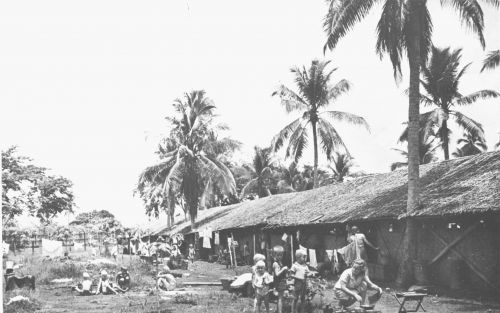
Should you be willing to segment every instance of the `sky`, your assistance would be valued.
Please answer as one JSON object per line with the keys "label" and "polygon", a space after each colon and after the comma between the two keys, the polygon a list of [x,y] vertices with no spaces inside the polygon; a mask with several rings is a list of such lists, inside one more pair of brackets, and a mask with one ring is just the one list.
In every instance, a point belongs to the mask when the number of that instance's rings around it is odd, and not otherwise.
{"label": "sky", "polygon": [[[1,2],[0,7],[0,141],[3,150],[10,145],[18,145],[20,153],[32,157],[36,164],[50,168],[52,173],[62,175],[73,181],[78,212],[105,209],[113,213],[123,224],[131,226],[148,222],[141,201],[132,195],[141,170],[157,161],[154,154],[158,140],[169,131],[164,118],[172,113],[171,102],[190,90],[204,89],[217,106],[216,112],[231,129],[229,135],[245,144],[237,158],[250,161],[253,145],[267,146],[274,135],[298,115],[286,114],[278,99],[270,95],[280,83],[293,87],[292,66],[309,65],[313,58],[331,60],[331,68],[338,67],[332,80],[348,79],[354,85],[350,92],[331,105],[331,109],[346,111],[363,116],[369,123],[372,132],[339,123],[337,128],[355,159],[358,169],[367,172],[387,172],[390,164],[401,159],[391,148],[398,148],[397,139],[407,118],[408,99],[403,95],[408,83],[405,78],[398,86],[394,81],[391,63],[375,54],[375,31],[380,11],[378,6],[343,39],[335,50],[323,54],[325,39],[322,23],[327,7],[325,1],[275,0],[271,1],[199,0],[142,1],[114,0],[68,1],[64,0],[21,0]],[[455,12],[449,8],[442,9],[435,0],[429,4],[435,28],[433,40],[438,47],[463,48],[463,64],[473,62],[461,85],[464,94],[483,89],[500,89],[500,69],[479,74],[480,64],[489,50],[500,49],[500,12],[485,6],[486,50],[482,49],[476,36],[462,26]],[[499,139],[500,99],[484,101],[460,110],[483,124],[490,150]],[[304,157],[304,162],[313,163],[310,151]]]}

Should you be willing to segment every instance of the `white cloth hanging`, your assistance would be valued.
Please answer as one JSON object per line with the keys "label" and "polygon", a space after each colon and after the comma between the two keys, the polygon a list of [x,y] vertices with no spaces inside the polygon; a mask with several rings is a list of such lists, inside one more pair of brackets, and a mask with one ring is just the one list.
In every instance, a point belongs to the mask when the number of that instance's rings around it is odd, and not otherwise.
{"label": "white cloth hanging", "polygon": [[333,258],[334,250],[326,250],[326,253],[328,257],[329,261],[333,261]]}
{"label": "white cloth hanging", "polygon": [[63,248],[62,241],[57,241],[45,239],[42,239],[42,255],[47,256],[53,257],[58,256],[62,256],[64,253]]}
{"label": "white cloth hanging", "polygon": [[220,240],[219,233],[217,232],[215,233],[214,244],[216,245],[220,245]]}
{"label": "white cloth hanging", "polygon": [[285,233],[284,233],[281,239],[283,239],[281,240],[286,242],[288,237],[289,236]]}
{"label": "white cloth hanging", "polygon": [[206,236],[204,236],[203,239],[203,248],[207,248],[210,249],[211,247],[211,245],[210,238]]}
{"label": "white cloth hanging", "polygon": [[313,267],[317,267],[318,263],[317,264],[316,251],[313,249],[309,249],[309,265]]}
{"label": "white cloth hanging", "polygon": [[74,251],[83,251],[84,249],[84,244],[82,243],[75,242],[74,245]]}

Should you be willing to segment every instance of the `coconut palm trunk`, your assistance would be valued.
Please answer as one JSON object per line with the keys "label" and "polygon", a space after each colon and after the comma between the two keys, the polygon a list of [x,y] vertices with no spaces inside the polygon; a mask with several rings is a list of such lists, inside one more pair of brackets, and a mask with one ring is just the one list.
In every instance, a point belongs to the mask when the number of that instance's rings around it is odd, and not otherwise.
{"label": "coconut palm trunk", "polygon": [[[408,132],[408,194],[406,211],[408,215],[419,207],[419,167],[420,163],[419,158],[419,128],[420,78],[420,72],[422,63],[420,42],[421,38],[420,12],[424,9],[425,4],[425,0],[413,0],[410,4],[409,24],[410,30],[410,39],[408,43],[408,57],[410,73],[409,91]],[[402,247],[402,257],[397,280],[400,285],[406,285],[410,283],[413,278],[413,266],[412,262],[415,258],[416,250],[416,224],[413,218],[407,216],[406,223],[406,227]]]}
{"label": "coconut palm trunk", "polygon": [[313,188],[317,188],[318,184],[318,152],[317,137],[317,133],[316,122],[314,121],[313,120],[312,125],[313,140],[314,152],[314,165]]}
{"label": "coconut palm trunk", "polygon": [[442,142],[442,147],[444,154],[444,156],[445,160],[449,160],[449,142],[448,131],[447,122],[445,119],[442,123],[442,125],[440,131],[440,135]]}

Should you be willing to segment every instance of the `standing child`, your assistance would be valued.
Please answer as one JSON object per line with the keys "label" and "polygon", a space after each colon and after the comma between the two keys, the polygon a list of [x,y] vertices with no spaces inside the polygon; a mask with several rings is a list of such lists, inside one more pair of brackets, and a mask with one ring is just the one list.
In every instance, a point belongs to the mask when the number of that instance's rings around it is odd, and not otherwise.
{"label": "standing child", "polygon": [[189,244],[188,253],[188,258],[191,263],[195,262],[194,261],[195,255],[195,250],[193,244]]}
{"label": "standing child", "polygon": [[277,312],[282,313],[283,301],[284,296],[287,289],[286,276],[287,271],[288,273],[288,267],[283,266],[282,261],[284,252],[284,248],[278,245],[273,248],[274,258],[274,262],[272,266],[273,270],[273,275],[274,285],[276,290],[278,294],[277,307]]}
{"label": "standing child", "polygon": [[292,306],[292,313],[297,313],[298,309],[297,305],[300,298],[300,310],[302,313],[302,307],[304,306],[307,289],[307,277],[312,275],[306,263],[306,259],[307,255],[305,250],[300,249],[295,252],[296,262],[292,266],[290,270],[294,279],[294,298]]}
{"label": "standing child", "polygon": [[249,245],[247,240],[243,246],[243,257],[246,264],[246,265],[250,265],[251,263],[251,259]]}
{"label": "standing child", "polygon": [[256,264],[260,261],[266,262],[265,261],[265,256],[261,254],[255,254],[253,258],[254,264],[252,267],[252,275],[254,275],[256,271]]}
{"label": "standing child", "polygon": [[265,262],[261,260],[256,263],[255,268],[255,272],[252,281],[252,285],[255,291],[254,312],[261,313],[260,308],[263,301],[266,309],[266,313],[269,313],[269,286],[272,282],[272,277],[266,270],[265,266]]}

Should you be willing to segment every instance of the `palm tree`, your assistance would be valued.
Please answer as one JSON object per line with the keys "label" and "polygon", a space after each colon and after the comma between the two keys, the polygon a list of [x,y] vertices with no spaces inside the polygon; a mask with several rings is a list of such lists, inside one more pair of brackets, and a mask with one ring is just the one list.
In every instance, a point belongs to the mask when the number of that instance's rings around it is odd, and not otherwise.
{"label": "palm tree", "polygon": [[271,195],[270,187],[271,181],[273,174],[273,169],[272,169],[274,162],[272,158],[271,152],[271,148],[260,148],[256,146],[254,149],[255,152],[253,160],[253,167],[249,166],[245,166],[251,176],[251,180],[244,186],[241,192],[240,198],[243,198],[248,195],[253,194],[257,195],[259,198],[266,197]]}
{"label": "palm tree", "polygon": [[463,138],[458,139],[457,145],[464,144],[459,148],[457,148],[457,151],[451,154],[455,157],[461,157],[473,155],[481,153],[487,151],[487,146],[485,142],[484,138],[481,138],[474,134],[465,131]]}
{"label": "palm tree", "polygon": [[166,118],[172,126],[169,136],[163,141],[163,146],[159,150],[160,160],[158,164],[148,167],[141,173],[138,183],[137,190],[145,203],[147,214],[158,216],[160,209],[166,210],[169,216],[168,225],[173,225],[173,213],[177,198],[180,194],[189,214],[193,227],[197,216],[200,198],[205,190],[206,185],[210,183],[217,187],[225,195],[235,194],[235,182],[232,174],[225,164],[214,157],[207,154],[204,149],[208,146],[210,132],[219,129],[214,123],[213,111],[215,107],[210,99],[206,97],[204,91],[193,91],[184,95],[184,100],[176,99],[173,105],[178,116]]}
{"label": "palm tree", "polygon": [[290,70],[294,75],[298,93],[283,85],[279,86],[278,90],[272,94],[281,97],[281,103],[288,113],[295,111],[302,111],[301,117],[295,120],[284,128],[273,138],[271,146],[275,152],[279,150],[287,140],[288,144],[286,152],[286,158],[293,156],[295,162],[298,162],[307,146],[309,138],[309,130],[312,131],[314,150],[314,187],[318,187],[318,134],[321,141],[322,149],[326,155],[328,160],[331,160],[334,151],[339,148],[347,150],[346,145],[330,121],[346,121],[352,124],[364,126],[368,129],[368,125],[362,117],[350,113],[338,111],[320,111],[336,100],[350,89],[350,83],[344,79],[332,86],[330,82],[331,76],[336,69],[325,71],[330,62],[314,60],[309,69],[295,67]]}
{"label": "palm tree", "polygon": [[482,90],[463,96],[459,91],[460,80],[468,67],[470,63],[460,69],[461,49],[450,51],[450,48],[440,49],[432,46],[432,55],[427,65],[423,69],[423,77],[421,83],[427,93],[422,96],[422,103],[427,106],[434,106],[434,110],[425,115],[426,119],[425,124],[426,132],[433,128],[438,128],[437,132],[444,154],[445,161],[449,159],[449,148],[448,125],[449,118],[452,117],[456,123],[468,133],[480,140],[484,141],[484,132],[481,124],[462,113],[451,108],[473,104],[480,99],[495,98],[500,96],[498,92],[491,90]]}
{"label": "palm tree", "polygon": [[497,67],[500,63],[500,50],[493,50],[495,51],[491,51],[483,62],[483,67],[482,65],[481,72],[482,72],[486,69],[493,69]]}
{"label": "palm tree", "polygon": [[[435,155],[435,150],[440,146],[431,141],[422,142],[419,148],[420,158],[420,165],[429,163],[437,161],[437,157]],[[398,152],[407,160],[403,162],[396,162],[392,163],[390,168],[392,172],[393,171],[399,168],[408,166],[408,153],[406,150],[398,149],[392,149]]]}
{"label": "palm tree", "polygon": [[335,179],[339,182],[343,182],[345,177],[348,175],[350,171],[354,164],[353,165],[352,159],[353,158],[348,155],[343,153],[336,152],[334,157],[332,159],[333,166],[330,165],[329,167],[335,175]]}
{"label": "palm tree", "polygon": [[[377,26],[377,38],[376,51],[381,56],[388,54],[393,66],[395,78],[399,78],[401,74],[401,62],[404,51],[408,57],[409,71],[409,100],[408,123],[409,128],[408,141],[408,189],[407,214],[410,214],[419,207],[419,188],[418,184],[419,176],[419,125],[420,79],[421,65],[425,63],[431,47],[431,41],[433,26],[426,0],[384,0],[381,17]],[[355,24],[367,16],[376,3],[382,1],[370,0],[330,0],[330,5],[324,21],[324,26],[327,38],[324,50],[328,49],[333,50],[341,38],[345,36]],[[457,10],[463,23],[477,35],[484,50],[485,44],[483,33],[484,25],[483,12],[478,0],[442,0],[440,4],[450,6]],[[413,269],[412,262],[415,258],[416,225],[412,218],[407,218],[402,254],[403,257],[398,275],[398,282],[403,285],[409,284],[413,276]],[[485,0],[485,2],[498,7],[500,3],[498,0]]]}
{"label": "palm tree", "polygon": [[277,185],[278,189],[278,193],[287,193],[291,192],[300,191],[301,183],[303,179],[302,173],[299,170],[296,162],[291,162],[288,167],[284,166],[280,166],[279,169],[280,180],[279,180]]}

